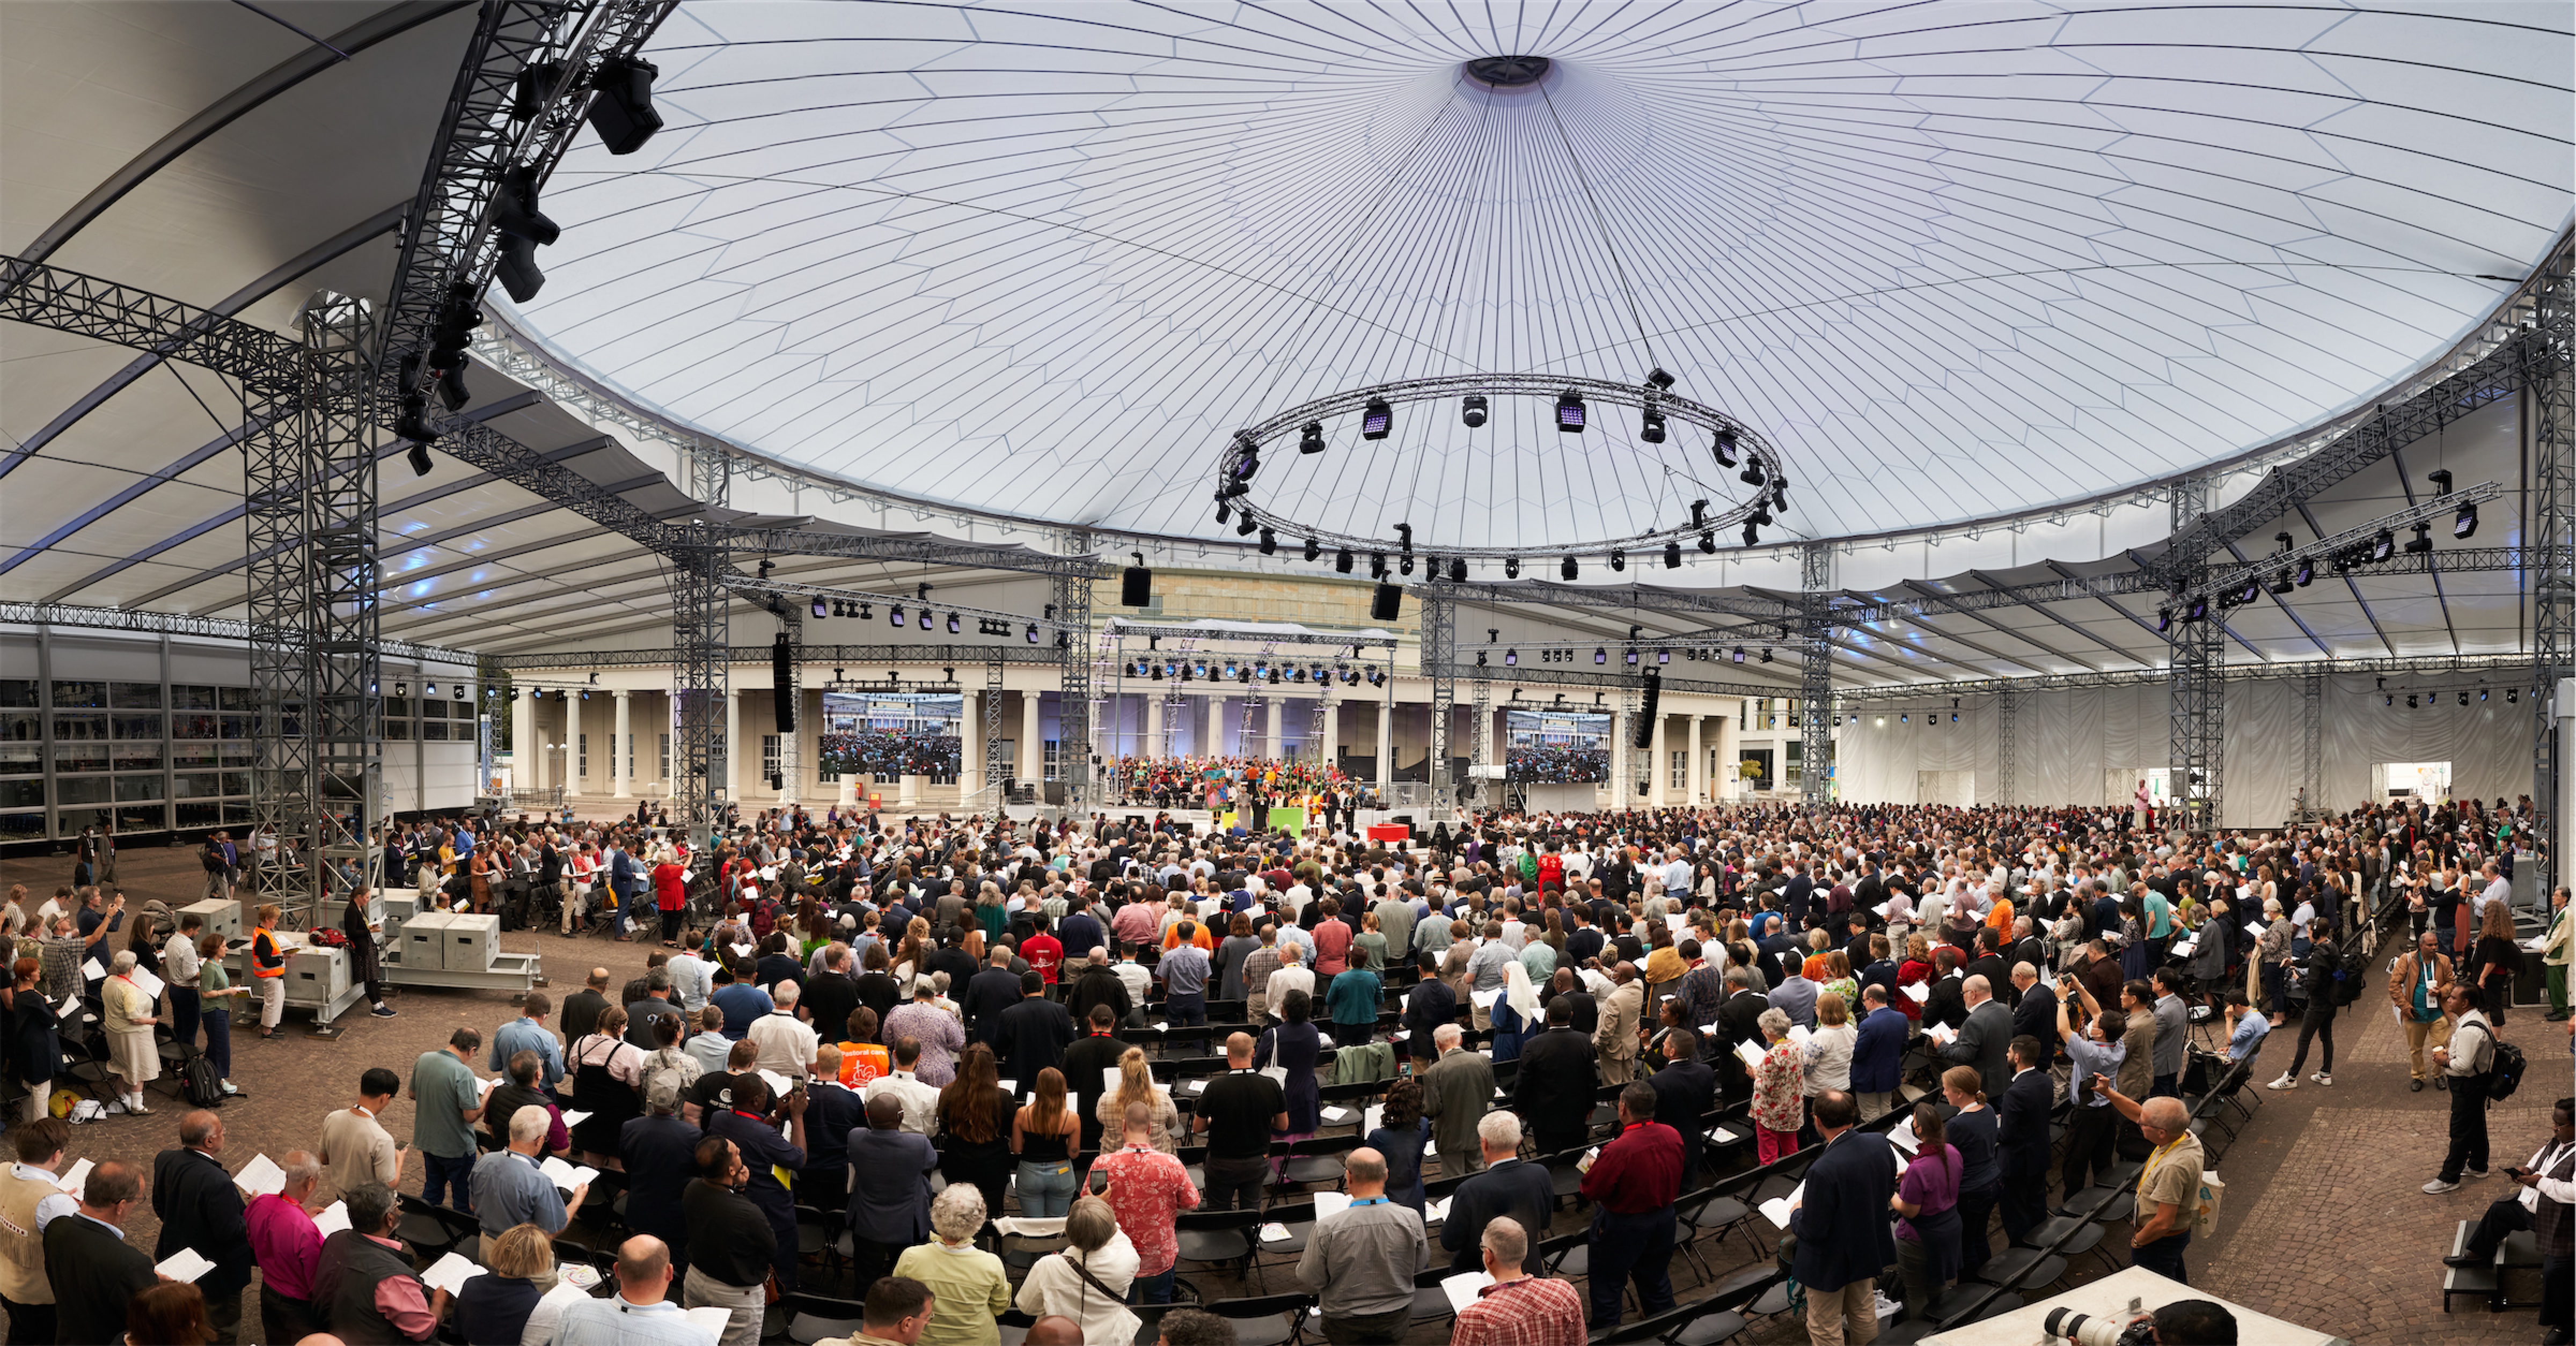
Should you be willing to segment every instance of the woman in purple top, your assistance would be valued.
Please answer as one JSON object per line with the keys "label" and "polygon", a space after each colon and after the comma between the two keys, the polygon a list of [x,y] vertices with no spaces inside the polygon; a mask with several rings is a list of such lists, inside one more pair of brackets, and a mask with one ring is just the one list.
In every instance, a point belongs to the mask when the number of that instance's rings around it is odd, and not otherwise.
{"label": "woman in purple top", "polygon": [[1957,1205],[1963,1161],[1958,1151],[1946,1143],[1942,1114],[1929,1102],[1916,1105],[1912,1121],[1919,1143],[1914,1157],[1902,1175],[1890,1204],[1899,1217],[1895,1226],[1898,1260],[1906,1311],[1911,1316],[1929,1318],[1931,1301],[1959,1275],[1961,1260],[1961,1223]]}

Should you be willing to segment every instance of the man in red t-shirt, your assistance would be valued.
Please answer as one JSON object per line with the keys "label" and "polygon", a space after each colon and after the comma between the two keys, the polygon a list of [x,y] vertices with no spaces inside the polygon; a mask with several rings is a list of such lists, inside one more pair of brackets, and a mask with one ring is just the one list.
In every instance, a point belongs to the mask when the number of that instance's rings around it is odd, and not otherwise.
{"label": "man in red t-shirt", "polygon": [[1019,945],[1018,954],[1041,978],[1044,985],[1052,990],[1057,984],[1059,971],[1063,958],[1063,948],[1059,940],[1050,933],[1050,918],[1042,912],[1034,916],[1035,932]]}

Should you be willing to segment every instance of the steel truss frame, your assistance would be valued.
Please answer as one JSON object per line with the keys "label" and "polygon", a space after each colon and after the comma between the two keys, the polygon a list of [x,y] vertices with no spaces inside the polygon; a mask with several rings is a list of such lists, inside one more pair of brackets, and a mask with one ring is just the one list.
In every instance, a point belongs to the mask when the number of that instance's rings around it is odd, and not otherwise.
{"label": "steel truss frame", "polygon": [[2559,843],[2540,849],[2538,892],[2550,893],[2566,871],[2557,851],[2565,839],[2556,837],[2567,745],[2559,740],[2557,693],[2562,680],[2576,675],[2576,300],[2570,250],[2562,246],[2544,266],[2534,288],[2533,327],[2516,346],[2530,398],[2533,513],[2531,530],[2539,544],[2540,562],[2530,580],[2533,599],[2533,645],[2530,690],[2533,702],[2533,796],[2543,833]]}
{"label": "steel truss frame", "polygon": [[1834,691],[1831,675],[1831,644],[1834,623],[1828,606],[1833,574],[1831,546],[1823,543],[1808,543],[1801,548],[1801,613],[1797,634],[1800,650],[1799,723],[1801,734],[1801,799],[1812,808],[1828,804],[1832,794]]}
{"label": "steel truss frame", "polygon": [[1001,746],[1002,712],[1005,664],[1003,660],[988,653],[985,669],[986,675],[982,710],[984,759],[980,788],[992,791],[994,798],[994,817],[997,823],[1003,816],[1007,798],[1002,788],[1006,762]]}
{"label": "steel truss frame", "polygon": [[307,486],[302,495],[305,592],[279,596],[277,609],[301,604],[305,616],[309,727],[315,853],[299,878],[304,920],[317,920],[336,865],[350,863],[360,885],[382,886],[381,819],[390,802],[382,778],[378,431],[369,357],[373,315],[365,302],[325,292],[314,295],[300,317],[305,339],[305,375],[299,432]]}
{"label": "steel truss frame", "polygon": [[1371,538],[1313,527],[1250,503],[1245,495],[1228,493],[1236,485],[1247,489],[1263,451],[1284,443],[1307,423],[1362,409],[1379,399],[1394,407],[1444,401],[1470,394],[1510,397],[1553,397],[1571,391],[1591,402],[1655,410],[1678,422],[1733,435],[1743,463],[1761,465],[1766,483],[1742,503],[1707,502],[1715,510],[1682,525],[1651,529],[1629,536],[1579,542],[1546,549],[1545,555],[1592,556],[1627,550],[1646,562],[1668,541],[1696,547],[1700,536],[1737,528],[1749,519],[1768,524],[1767,506],[1784,495],[1788,484],[1779,452],[1759,432],[1715,408],[1657,387],[1559,375],[1477,374],[1406,380],[1334,393],[1273,415],[1229,435],[1215,472],[1216,499],[1247,520],[1247,532],[1266,526],[1275,533],[1314,539],[1324,547],[1372,553],[1470,559],[1497,559],[1535,554],[1530,548],[1456,545],[1414,547],[1400,539]]}
{"label": "steel truss frame", "polygon": [[[2093,672],[1947,682],[1927,682],[1845,690],[1843,698],[1856,714],[1879,705],[1933,699],[2166,683],[2171,679],[2163,668],[2109,672]],[[2225,681],[2263,681],[2306,677],[2315,672],[2330,676],[2393,676],[2423,673],[2462,673],[2528,670],[2530,658],[2519,652],[2487,655],[2434,655],[2370,658],[2347,658],[2222,665]],[[2391,688],[2402,693],[2411,688]]]}
{"label": "steel truss frame", "polygon": [[1455,707],[1457,672],[1454,652],[1456,605],[1445,582],[1434,582],[1416,590],[1420,615],[1418,661],[1431,687],[1429,746],[1426,774],[1431,809],[1438,815],[1456,807],[1457,791],[1451,773],[1452,713]]}
{"label": "steel truss frame", "polygon": [[[8,600],[0,600],[0,624],[44,625],[202,638],[243,643],[253,638],[256,629],[245,619]],[[382,640],[379,645],[384,656],[397,659],[445,662],[474,666],[490,656],[455,649],[395,640]]]}
{"label": "steel truss frame", "polygon": [[1065,786],[1068,813],[1087,819],[1092,801],[1092,699],[1095,693],[1091,665],[1093,581],[1104,569],[1087,555],[1092,541],[1086,531],[1076,529],[1065,536],[1066,556],[1050,559],[1051,616],[1058,622],[1059,712],[1059,777]]}
{"label": "steel truss frame", "polygon": [[2016,690],[2006,690],[1996,697],[1996,721],[1999,765],[1996,804],[2008,808],[2015,803],[2016,783],[2015,757],[2016,751],[2016,721],[2022,694]]}

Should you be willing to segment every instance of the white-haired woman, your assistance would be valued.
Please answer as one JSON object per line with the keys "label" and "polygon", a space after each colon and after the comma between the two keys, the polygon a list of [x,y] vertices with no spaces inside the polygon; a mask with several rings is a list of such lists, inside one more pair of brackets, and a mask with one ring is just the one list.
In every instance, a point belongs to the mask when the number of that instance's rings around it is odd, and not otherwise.
{"label": "white-haired woman", "polygon": [[121,1078],[119,1097],[127,1114],[148,1115],[151,1110],[145,1106],[144,1086],[159,1076],[158,1053],[153,1037],[156,997],[142,988],[134,979],[138,958],[131,949],[115,953],[110,976],[102,985],[102,1024],[110,1049],[108,1070]]}
{"label": "white-haired woman", "polygon": [[1018,1309],[1035,1317],[1058,1315],[1074,1319],[1081,1327],[1084,1342],[1128,1342],[1134,1338],[1140,1320],[1125,1307],[1125,1299],[1139,1265],[1138,1253],[1117,1223],[1112,1207],[1099,1197],[1086,1196],[1072,1203],[1064,1229],[1069,1245],[1058,1254],[1041,1258],[1028,1271],[1016,1298]]}
{"label": "white-haired woman", "polygon": [[906,1250],[897,1261],[893,1275],[919,1281],[934,1294],[933,1315],[918,1339],[922,1346],[999,1346],[998,1316],[1011,1307],[1011,1289],[1001,1259],[972,1245],[985,1222],[986,1206],[980,1190],[969,1182],[948,1186],[932,1203],[931,1221],[935,1241]]}

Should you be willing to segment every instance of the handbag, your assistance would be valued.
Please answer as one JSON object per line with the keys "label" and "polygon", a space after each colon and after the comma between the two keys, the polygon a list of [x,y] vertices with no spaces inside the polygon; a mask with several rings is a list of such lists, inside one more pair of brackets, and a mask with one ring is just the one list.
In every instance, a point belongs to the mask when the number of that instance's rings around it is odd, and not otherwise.
{"label": "handbag", "polygon": [[[1090,1288],[1096,1288],[1114,1304],[1119,1305],[1119,1316],[1118,1324],[1110,1339],[1123,1342],[1133,1340],[1142,1327],[1142,1319],[1124,1307],[1124,1297],[1112,1290],[1096,1277],[1081,1260],[1068,1255],[1065,1259]],[[1077,1300],[1077,1321],[1081,1321],[1081,1316],[1087,1307],[1087,1288]]]}

